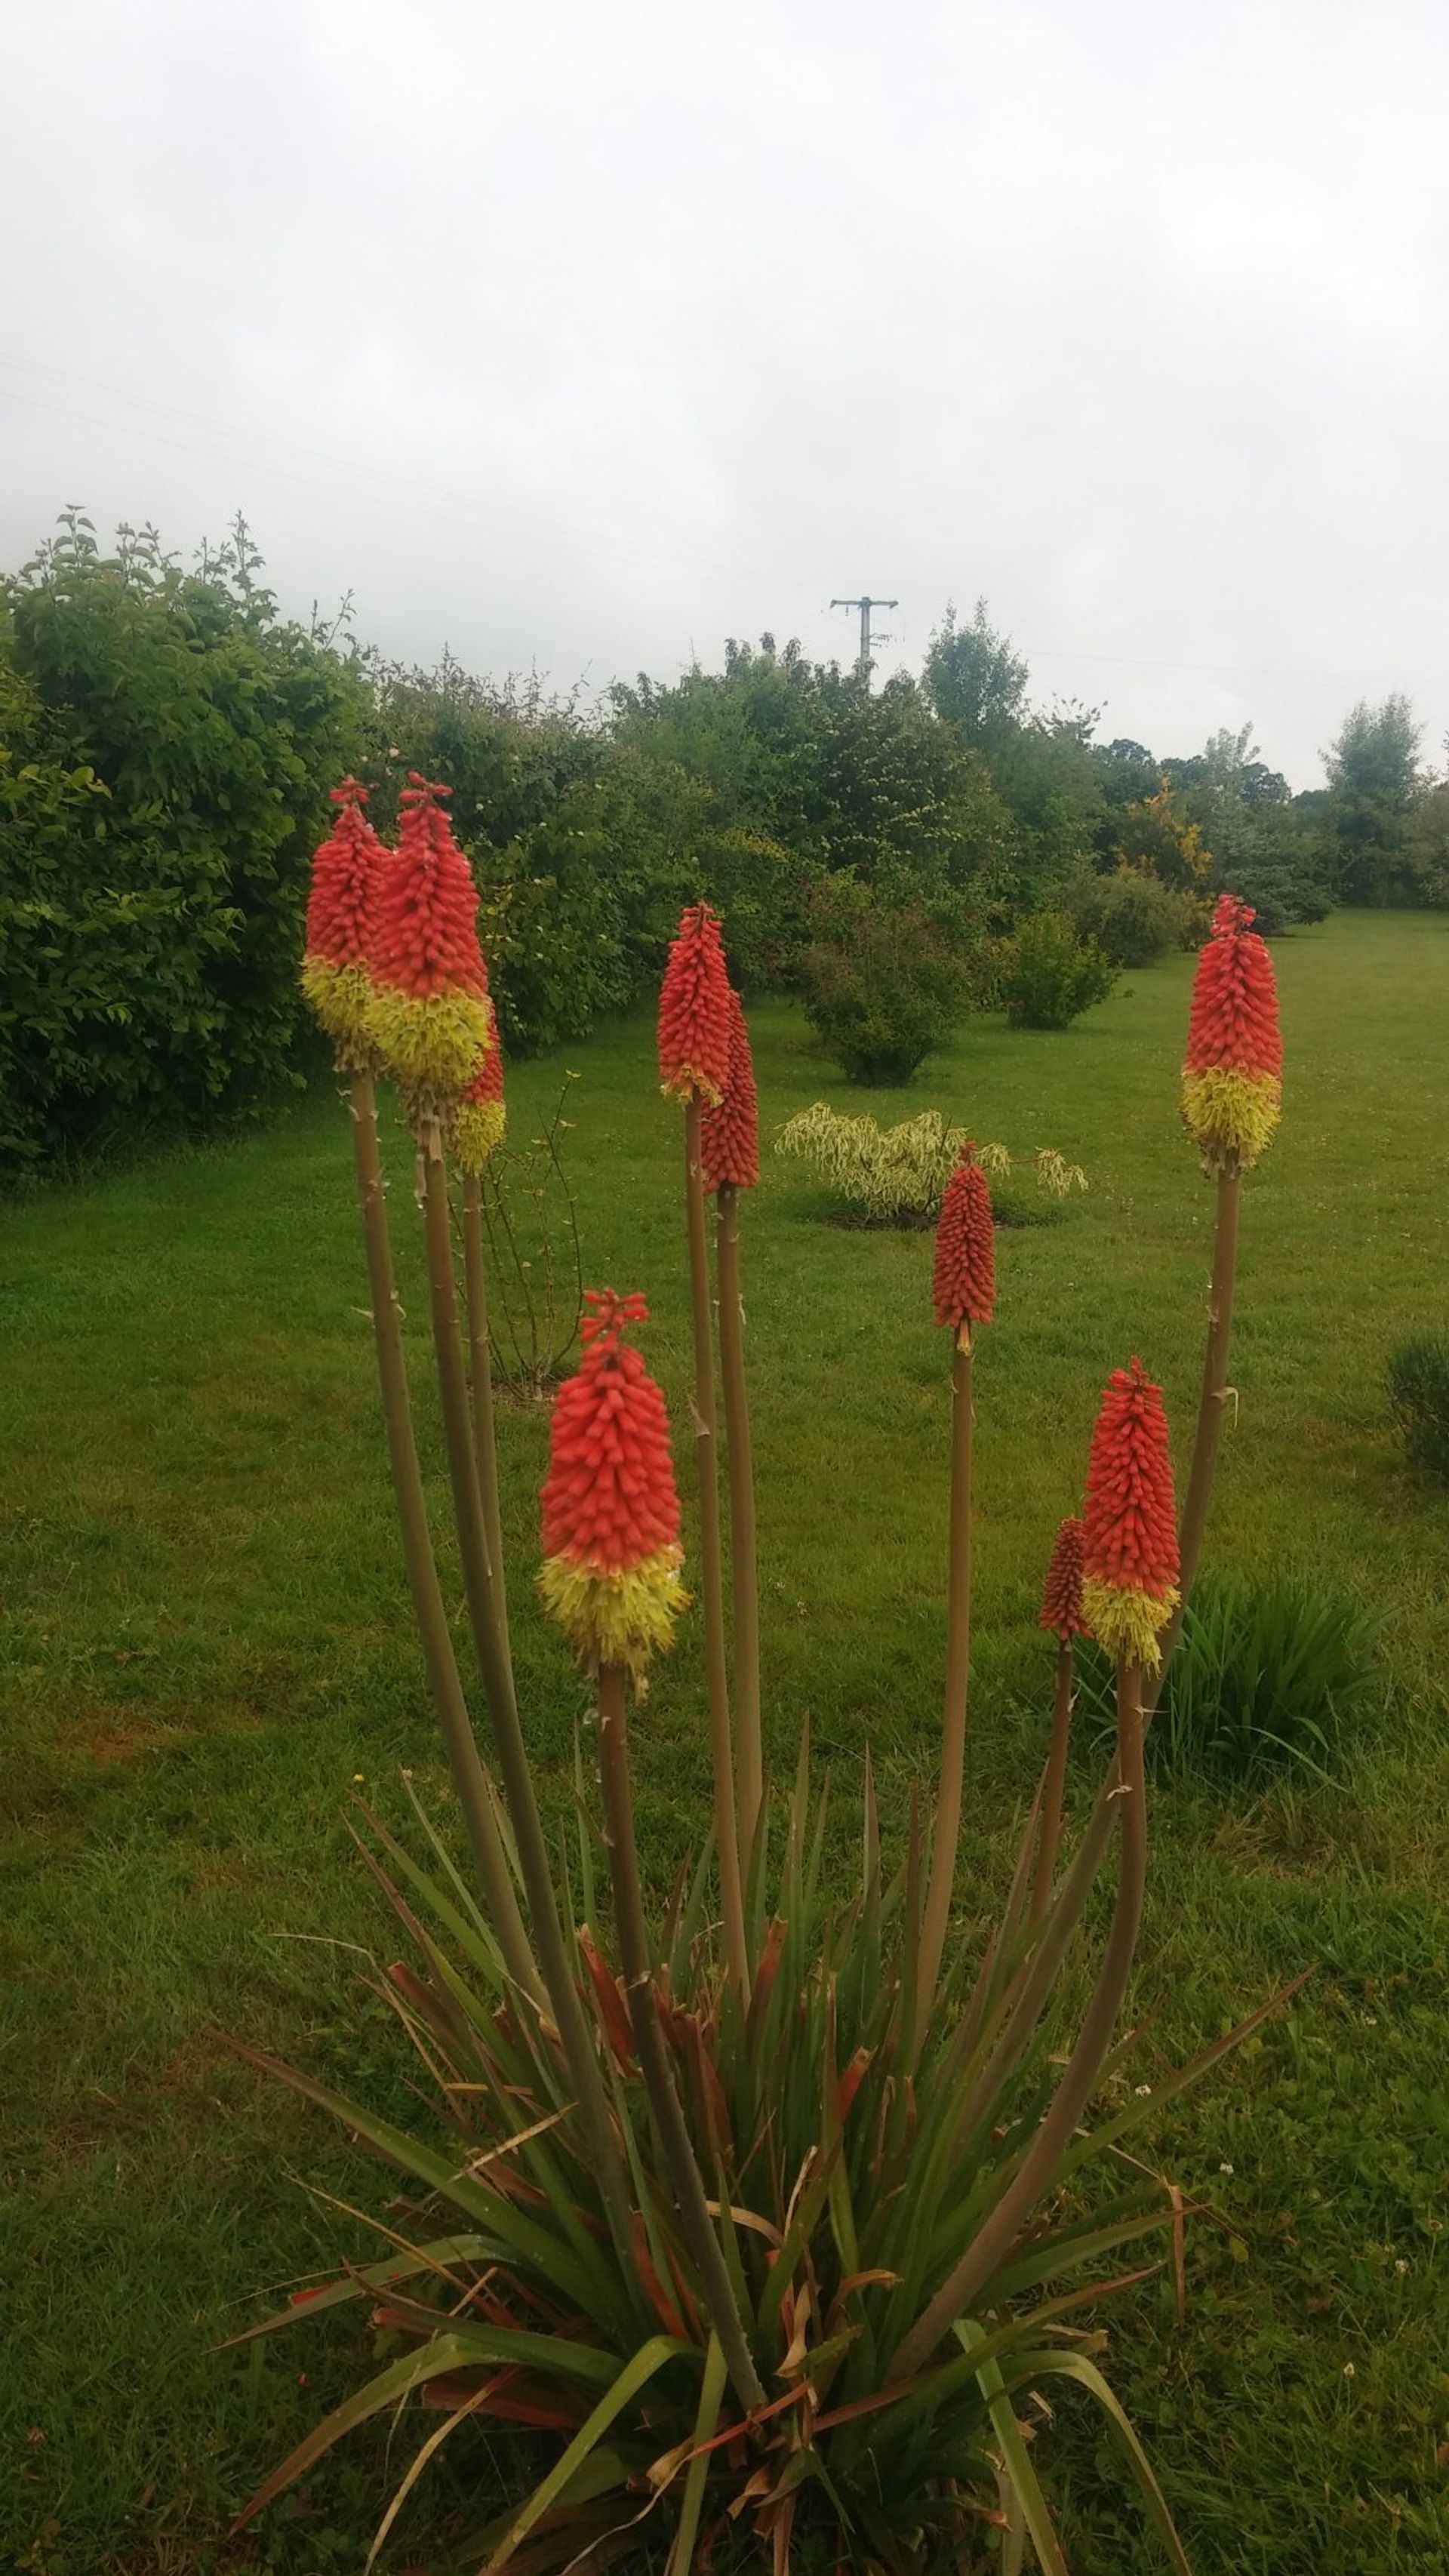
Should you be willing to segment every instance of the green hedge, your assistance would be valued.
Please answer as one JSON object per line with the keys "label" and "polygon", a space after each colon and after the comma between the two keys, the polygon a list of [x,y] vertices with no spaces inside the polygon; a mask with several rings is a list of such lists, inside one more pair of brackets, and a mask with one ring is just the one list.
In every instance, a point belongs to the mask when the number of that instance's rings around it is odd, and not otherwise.
{"label": "green hedge", "polygon": [[278,618],[269,595],[256,588],[244,532],[199,574],[182,575],[147,533],[102,558],[86,521],[72,512],[63,535],[0,594],[0,1170],[12,1176],[63,1165],[148,1134],[195,1132],[254,1107],[294,1079],[299,1027],[296,969],[309,854],[327,815],[327,789],[360,745],[368,698],[357,660]]}

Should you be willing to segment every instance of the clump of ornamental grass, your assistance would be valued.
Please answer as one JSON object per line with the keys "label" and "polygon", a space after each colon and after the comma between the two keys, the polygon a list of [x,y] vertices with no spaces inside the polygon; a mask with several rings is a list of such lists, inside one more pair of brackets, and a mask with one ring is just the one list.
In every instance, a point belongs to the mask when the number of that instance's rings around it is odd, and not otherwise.
{"label": "clump of ornamental grass", "polygon": [[[1350,1598],[1292,1578],[1259,1583],[1228,1573],[1202,1576],[1186,1612],[1146,1746],[1149,1777],[1253,1791],[1285,1773],[1319,1781],[1334,1777],[1371,1701],[1375,1682],[1380,1622]],[[1111,1718],[1111,1673],[1104,1657],[1089,1651],[1083,1658],[1081,1697],[1093,1739],[1100,1742]]]}
{"label": "clump of ornamental grass", "polygon": [[[871,1223],[905,1229],[934,1227],[967,1133],[935,1111],[927,1111],[885,1130],[871,1116],[845,1116],[820,1101],[784,1122],[774,1141],[777,1153],[806,1160],[846,1206]],[[1049,1203],[1088,1187],[1084,1171],[1050,1147],[1041,1147],[1026,1159],[1038,1192]],[[1006,1145],[994,1141],[972,1147],[979,1164],[993,1180],[1006,1180],[1013,1172],[1013,1159]]]}
{"label": "clump of ornamental grass", "polygon": [[[556,1860],[545,1846],[516,1698],[484,1447],[494,1425],[471,1397],[452,1261],[447,1175],[494,1031],[460,1006],[483,996],[438,790],[428,789],[415,901],[446,896],[445,979],[362,996],[369,1046],[398,1076],[417,1132],[432,1325],[464,1599],[496,1772],[479,1753],[441,1597],[409,1416],[368,1063],[349,1070],[385,1419],[419,1634],[470,1841],[465,1868],[420,1809],[406,1838],[364,1810],[355,1831],[409,1951],[378,1981],[411,2056],[420,2110],[403,2128],[302,2072],[259,2059],[374,2149],[387,2169],[368,2252],[249,2330],[262,2336],[356,2306],[405,2347],[308,2434],[245,2508],[245,2522],[355,2427],[385,2421],[407,2456],[370,2563],[446,2444],[476,2480],[478,2524],[451,2547],[454,2565],[564,2572],[638,2556],[674,2575],[749,2563],[929,2576],[935,2569],[1066,2572],[1047,2482],[1051,2401],[1069,2383],[1097,2403],[1168,2565],[1188,2565],[1153,2470],[1102,2369],[1107,2302],[1153,2269],[1152,2236],[1181,2208],[1124,2143],[1243,2032],[1215,2039],[1193,2064],[1124,2092],[1122,2019],[1135,1963],[1149,1851],[1143,1732],[1186,1582],[1161,1392],[1137,1360],[1105,1389],[1086,1473],[1086,1513],[1062,1522],[1048,1568],[1041,1622],[1059,1641],[1050,1734],[999,1920],[963,1925],[955,1904],[970,1665],[974,1361],[996,1308],[992,1208],[984,1161],[961,1139],[941,1198],[932,1305],[950,1340],[951,1433],[943,1731],[935,1790],[883,1831],[869,1758],[860,1783],[859,1867],[848,1890],[823,1881],[830,1804],[800,1727],[788,1799],[770,1798],[762,1715],[742,1292],[742,1198],[758,1174],[757,1106],[747,1030],[713,913],[691,906],[668,958],[659,1018],[660,1078],[681,1109],[694,1354],[689,1445],[699,1482],[699,1564],[684,1568],[668,1408],[639,1343],[648,1310],[640,1292],[590,1291],[581,1363],[553,1407],[537,1594],[569,1639],[594,1708],[595,1782],[580,1754],[576,1846]],[[702,1620],[716,1830],[655,1914],[645,1902],[633,1815],[632,1752],[651,1665],[695,1609]],[[1078,1642],[1090,1626],[1113,1662],[1114,1748],[1095,1809],[1065,1860],[1062,1792]],[[526,2490],[500,2511],[481,2434],[514,2425],[537,2435]],[[1093,1942],[1091,1896],[1115,1853],[1109,1927]],[[399,1029],[397,995],[446,1005]],[[368,856],[366,899],[398,861]],[[717,1445],[724,1427],[729,1581]],[[1063,1970],[1088,2000],[1067,2011]]]}

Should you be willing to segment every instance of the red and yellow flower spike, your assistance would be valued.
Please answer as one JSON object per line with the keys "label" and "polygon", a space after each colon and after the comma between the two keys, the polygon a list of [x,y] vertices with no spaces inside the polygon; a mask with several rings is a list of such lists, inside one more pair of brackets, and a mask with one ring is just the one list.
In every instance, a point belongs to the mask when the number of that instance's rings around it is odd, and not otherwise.
{"label": "red and yellow flower spike", "polygon": [[552,1414],[549,1468],[541,1493],[544,1561],[538,1583],[543,1604],[568,1637],[586,1671],[623,1665],[640,1691],[650,1656],[671,1644],[676,1617],[686,1601],[680,1582],[679,1510],[664,1395],[624,1333],[649,1313],[642,1295],[587,1290],[589,1313],[583,1324],[584,1353],[579,1369],[561,1388]]}
{"label": "red and yellow flower spike", "polygon": [[1081,1518],[1069,1515],[1060,1522],[1046,1576],[1039,1625],[1044,1630],[1055,1633],[1063,1644],[1091,1633],[1083,1614],[1083,1585],[1086,1526]]}
{"label": "red and yellow flower spike", "polygon": [[704,1108],[701,1123],[701,1156],[704,1190],[716,1193],[722,1186],[757,1187],[759,1173],[758,1103],[747,1027],[739,994],[729,989],[729,1047],[725,1087],[719,1101]]}
{"label": "red and yellow flower spike", "polygon": [[666,1094],[716,1105],[723,1100],[729,1082],[732,1028],[731,993],[717,917],[706,903],[686,907],[671,945],[661,988],[658,1023],[658,1051],[661,1083]]}
{"label": "red and yellow flower spike", "polygon": [[1080,1611],[1100,1645],[1117,1663],[1156,1670],[1160,1660],[1159,1638],[1178,1603],[1179,1547],[1167,1425],[1160,1388],[1148,1378],[1138,1357],[1127,1370],[1115,1370],[1104,1393],[1093,1439],[1087,1482]]}
{"label": "red and yellow flower spike", "polygon": [[452,1122],[452,1146],[456,1161],[465,1174],[477,1177],[503,1140],[506,1128],[502,1055],[497,1026],[496,1007],[490,995],[487,1005],[490,1039],[480,1067],[458,1103]]}
{"label": "red and yellow flower spike", "polygon": [[933,1300],[937,1325],[951,1325],[962,1349],[970,1349],[970,1324],[991,1322],[995,1304],[994,1229],[988,1181],[976,1155],[974,1143],[966,1142],[946,1187],[937,1228],[933,1277]]}
{"label": "red and yellow flower spike", "polygon": [[1215,910],[1210,938],[1200,951],[1183,1073],[1182,1115],[1210,1173],[1233,1173],[1252,1168],[1271,1141],[1280,1116],[1282,1051],[1274,970],[1265,942],[1251,929],[1255,911],[1231,895],[1223,895]]}
{"label": "red and yellow flower spike", "polygon": [[414,1120],[447,1119],[474,1078],[491,1041],[486,969],[476,934],[477,894],[471,871],[437,799],[451,791],[412,772],[403,794],[398,850],[382,869],[376,891],[369,956],[373,984],[368,1029]]}
{"label": "red and yellow flower spike", "polygon": [[339,1071],[365,1070],[374,1062],[374,1050],[366,1028],[373,983],[368,963],[374,901],[379,874],[388,854],[367,819],[364,808],[369,791],[349,775],[328,793],[337,810],[331,835],[314,852],[300,983],[304,995],[332,1045]]}

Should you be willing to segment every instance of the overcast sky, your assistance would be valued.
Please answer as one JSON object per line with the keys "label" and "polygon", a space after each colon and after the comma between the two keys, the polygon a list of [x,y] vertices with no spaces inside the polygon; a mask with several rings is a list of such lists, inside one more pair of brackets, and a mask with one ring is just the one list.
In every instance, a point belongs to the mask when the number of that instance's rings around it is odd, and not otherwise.
{"label": "overcast sky", "polygon": [[1251,718],[1267,755],[1303,786],[1349,701],[1406,688],[1436,756],[1448,722],[1449,0],[626,0],[19,0],[5,14],[5,316],[0,325],[0,563],[16,565],[70,499],[107,526],[150,518],[185,552],[244,507],[289,610],[354,590],[358,633],[397,656],[546,670],[559,685],[718,660],[724,635],[797,634],[813,656],[855,649],[833,593],[899,594],[881,664],[917,663],[945,603],[982,595],[1031,663],[1034,692],[1105,703],[1103,728],[1178,753]]}

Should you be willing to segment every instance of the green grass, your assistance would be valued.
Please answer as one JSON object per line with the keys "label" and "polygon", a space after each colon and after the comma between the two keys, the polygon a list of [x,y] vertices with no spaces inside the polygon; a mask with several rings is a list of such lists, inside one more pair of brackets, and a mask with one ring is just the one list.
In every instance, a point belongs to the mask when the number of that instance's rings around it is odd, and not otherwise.
{"label": "green grass", "polygon": [[[383,2016],[359,1990],[357,1945],[388,1937],[340,1822],[353,1776],[393,1808],[402,1764],[442,1795],[390,1518],[342,1114],[326,1088],[271,1132],[2,1212],[3,1684],[0,2091],[4,2168],[0,2551],[31,2576],[196,2576],[222,2568],[355,2569],[387,2480],[381,2437],[356,2444],[254,2542],[227,2548],[227,2518],[357,2361],[322,2329],[214,2359],[207,2347],[250,2315],[251,2295],[355,2247],[357,2231],[301,2188],[368,2189],[371,2179],[321,2121],[226,2059],[221,2027],[382,2089],[399,2079]],[[1348,2576],[1446,2564],[1449,1836],[1449,1497],[1404,1463],[1382,1390],[1388,1348],[1444,1319],[1449,930],[1441,919],[1347,916],[1278,948],[1289,1071],[1282,1138],[1247,1191],[1234,1377],[1241,1403],[1220,1472],[1211,1561],[1343,1587],[1386,1618],[1383,1692],[1338,1786],[1219,1803],[1177,1784],[1155,1794],[1153,1889],[1137,1995],[1165,2063],[1308,1964],[1318,1970],[1298,2004],[1165,2120],[1157,2160],[1226,2218],[1189,2229],[1186,2328],[1161,2282],[1116,2314],[1112,2369],[1149,2440],[1201,2576]],[[965,1913],[994,1874],[1042,1744],[1050,1655],[1033,1622],[1054,1523],[1075,1502],[1100,1383],[1134,1349],[1164,1381],[1182,1458],[1195,1403],[1212,1204],[1174,1115],[1190,961],[1131,976],[1108,1004],[1060,1037],[976,1024],[906,1092],[868,1100],[885,1120],[934,1104],[1021,1152],[1053,1143],[1092,1180],[1059,1226],[1002,1233],[998,1315],[978,1358],[978,1633]],[[942,1637],[948,1360],[929,1319],[929,1238],[838,1230],[799,1165],[769,1159],[747,1224],[769,1741],[785,1765],[803,1711],[849,1805],[869,1742],[894,1802],[932,1753]],[[650,1353],[682,1422],[686,1361],[675,1119],[659,1096],[642,1018],[576,1050],[571,1150],[589,1278],[650,1293]],[[502,1437],[521,1695],[538,1761],[561,1802],[579,1685],[528,1604],[545,1420],[511,1412]],[[696,1619],[639,1726],[640,1807],[658,1884],[701,1835],[709,1792]],[[1114,2466],[1067,2415],[1043,2438],[1067,2463],[1080,2576],[1155,2566]],[[764,1118],[772,1125],[818,1096],[859,1108],[786,1008],[751,1013]],[[406,1159],[394,1194],[424,1435],[435,1458]],[[514,1129],[527,1133],[562,1079],[558,1061],[511,1075]]]}

